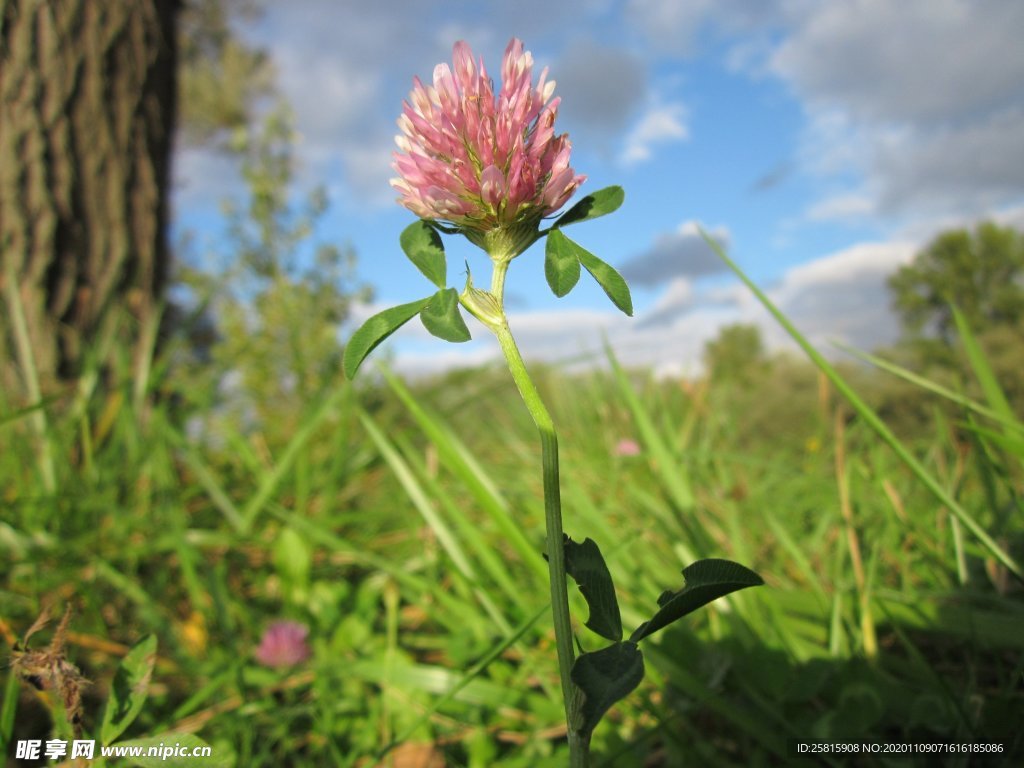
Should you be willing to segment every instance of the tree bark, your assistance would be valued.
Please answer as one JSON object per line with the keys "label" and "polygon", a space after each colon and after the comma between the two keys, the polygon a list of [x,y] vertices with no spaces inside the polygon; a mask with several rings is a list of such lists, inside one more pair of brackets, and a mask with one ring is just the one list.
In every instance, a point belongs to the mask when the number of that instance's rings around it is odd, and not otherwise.
{"label": "tree bark", "polygon": [[[0,321],[1,385],[25,379],[28,367],[35,367],[44,392],[61,379],[74,378],[81,370],[84,356],[107,340],[138,352],[140,330],[152,326],[168,271],[169,252],[166,241],[170,159],[176,104],[176,20],[179,0],[0,0],[0,245],[3,315]],[[21,304],[33,361],[21,359],[11,304]],[[17,290],[21,301],[10,302],[10,290]],[[18,377],[12,377],[10,362],[17,363]]]}

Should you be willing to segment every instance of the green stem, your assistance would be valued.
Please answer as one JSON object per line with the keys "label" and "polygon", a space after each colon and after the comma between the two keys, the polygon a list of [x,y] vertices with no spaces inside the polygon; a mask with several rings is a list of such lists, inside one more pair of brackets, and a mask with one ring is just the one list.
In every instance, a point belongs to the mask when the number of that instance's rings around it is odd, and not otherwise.
{"label": "green stem", "polygon": [[[581,697],[571,679],[571,672],[574,662],[573,638],[568,600],[568,587],[565,565],[560,496],[557,434],[552,420],[528,372],[502,311],[502,322],[492,329],[498,340],[517,388],[540,434],[541,439],[546,531],[546,551],[549,571],[550,591],[559,671],[567,724],[570,755],[570,768],[585,768],[588,764],[588,740],[583,740],[575,725]],[[494,267],[491,291],[502,307],[504,280],[508,262],[497,261]]]}

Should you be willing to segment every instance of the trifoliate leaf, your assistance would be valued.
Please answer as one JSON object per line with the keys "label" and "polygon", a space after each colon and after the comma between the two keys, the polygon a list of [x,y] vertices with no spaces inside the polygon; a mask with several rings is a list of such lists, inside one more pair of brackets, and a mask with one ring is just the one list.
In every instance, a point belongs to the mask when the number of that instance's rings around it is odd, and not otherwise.
{"label": "trifoliate leaf", "polygon": [[400,235],[400,244],[402,249],[415,266],[432,282],[440,288],[446,288],[446,259],[443,244],[440,236],[436,229],[426,221],[422,219],[408,226]]}
{"label": "trifoliate leaf", "polygon": [[[575,253],[581,263],[599,284],[618,309],[627,315],[632,317],[633,311],[631,296],[628,285],[618,272],[612,267],[593,254],[567,238],[564,238],[575,247]],[[556,233],[552,232],[549,238]]]}
{"label": "trifoliate leaf", "polygon": [[471,335],[460,313],[458,293],[455,288],[447,288],[439,291],[432,297],[429,304],[420,313],[420,319],[426,329],[433,335],[444,340],[452,342],[464,342],[470,340]]}
{"label": "trifoliate leaf", "polygon": [[604,559],[597,544],[591,538],[587,538],[580,544],[566,536],[564,541],[565,563],[567,573],[575,580],[590,609],[590,615],[585,625],[594,632],[609,640],[619,642],[622,638],[622,630],[621,617],[612,579]]}
{"label": "trifoliate leaf", "polygon": [[432,296],[388,309],[369,318],[351,337],[345,348],[343,360],[343,368],[346,378],[353,379],[364,358],[383,341],[400,327],[417,314],[433,300]]}
{"label": "trifoliate leaf", "polygon": [[755,572],[739,564],[723,559],[707,559],[693,563],[682,571],[685,580],[683,588],[677,592],[666,591],[658,599],[660,608],[651,620],[640,625],[630,637],[630,642],[637,642],[718,598],[741,589],[764,584],[763,579]]}
{"label": "trifoliate leaf", "polygon": [[549,285],[554,294],[560,298],[568,294],[577,283],[581,273],[579,257],[576,252],[578,246],[557,230],[552,230],[548,236],[546,245],[545,266],[545,274]]}
{"label": "trifoliate leaf", "polygon": [[606,215],[615,211],[621,206],[624,200],[624,190],[618,185],[604,188],[584,197],[554,222],[553,227],[558,228],[570,224]]}
{"label": "trifoliate leaf", "polygon": [[610,707],[633,691],[642,680],[644,673],[643,655],[634,642],[620,642],[598,651],[582,654],[575,662],[571,672],[571,680],[585,694],[581,710],[581,722],[572,725],[585,736],[589,736]]}

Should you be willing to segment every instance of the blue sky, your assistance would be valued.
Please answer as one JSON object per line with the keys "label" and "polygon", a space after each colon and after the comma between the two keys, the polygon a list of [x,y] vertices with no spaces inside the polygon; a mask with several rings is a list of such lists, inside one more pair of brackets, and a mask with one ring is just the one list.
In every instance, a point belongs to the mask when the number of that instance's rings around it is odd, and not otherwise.
{"label": "blue sky", "polygon": [[[435,64],[450,60],[452,43],[464,38],[495,75],[509,37],[521,37],[539,69],[547,66],[562,100],[556,127],[573,139],[573,167],[589,177],[580,194],[616,183],[626,188],[625,206],[610,217],[573,227],[572,237],[627,275],[634,293],[635,317],[622,316],[585,274],[576,290],[560,301],[550,293],[543,276],[543,244],[536,245],[512,265],[507,286],[510,323],[527,358],[557,361],[599,348],[605,335],[623,361],[669,373],[697,373],[703,344],[728,323],[757,322],[772,349],[785,346],[785,338],[703,245],[697,227],[716,233],[738,261],[812,339],[825,346],[833,339],[868,348],[894,340],[898,327],[888,307],[885,279],[940,230],[989,218],[1024,228],[1024,4],[1017,0],[652,0],[500,3],[306,0],[268,3],[263,17],[244,32],[267,47],[276,67],[278,87],[294,108],[301,139],[299,189],[325,184],[332,206],[317,237],[355,247],[360,277],[377,289],[374,304],[356,309],[356,318],[430,294],[430,285],[400,252],[397,236],[412,219],[388,186],[395,122],[415,74],[428,82]],[[175,204],[177,228],[198,235],[199,257],[217,247],[216,200],[239,193],[230,166],[207,152],[189,149],[179,155]],[[432,339],[416,320],[386,342],[395,366],[412,373],[497,358],[498,348],[483,327],[468,319],[475,340],[459,346]],[[464,259],[480,284],[489,282],[490,266],[483,254],[449,238],[449,282],[461,288]]]}

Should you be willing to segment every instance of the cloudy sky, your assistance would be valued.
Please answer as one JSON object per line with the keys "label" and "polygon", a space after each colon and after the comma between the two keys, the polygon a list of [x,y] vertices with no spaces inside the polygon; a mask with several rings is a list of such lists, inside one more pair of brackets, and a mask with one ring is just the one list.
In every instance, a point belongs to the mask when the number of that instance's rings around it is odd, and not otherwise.
{"label": "cloudy sky", "polygon": [[[403,256],[397,236],[414,217],[394,203],[390,167],[396,120],[415,74],[428,82],[435,64],[450,60],[452,43],[464,38],[495,75],[509,37],[521,37],[539,68],[548,67],[562,101],[556,128],[571,134],[574,168],[588,176],[583,192],[618,183],[627,190],[624,207],[611,216],[574,227],[571,236],[622,272],[632,286],[636,316],[623,317],[585,274],[570,296],[556,300],[545,284],[541,243],[512,263],[507,287],[511,326],[528,358],[562,361],[599,348],[606,336],[622,360],[671,372],[696,372],[703,346],[725,323],[758,322],[772,347],[785,343],[782,335],[700,240],[700,227],[712,233],[812,339],[826,346],[833,339],[868,348],[893,340],[897,331],[884,279],[941,229],[991,218],[1024,227],[1024,4],[1018,0],[686,0],[520,0],[516,3],[318,0],[268,1],[265,16],[245,32],[268,48],[277,69],[278,85],[297,113],[303,185],[325,184],[332,206],[317,237],[355,247],[360,277],[376,288],[376,301],[359,316],[431,294],[431,286]],[[189,150],[177,164],[177,227],[194,231],[203,247],[216,249],[216,200],[232,191],[231,175],[217,159]],[[498,356],[490,335],[469,317],[474,340],[458,346],[435,340],[415,320],[386,342],[399,368],[419,372]],[[449,283],[461,288],[466,260],[479,284],[489,283],[490,266],[482,253],[449,241]]]}

